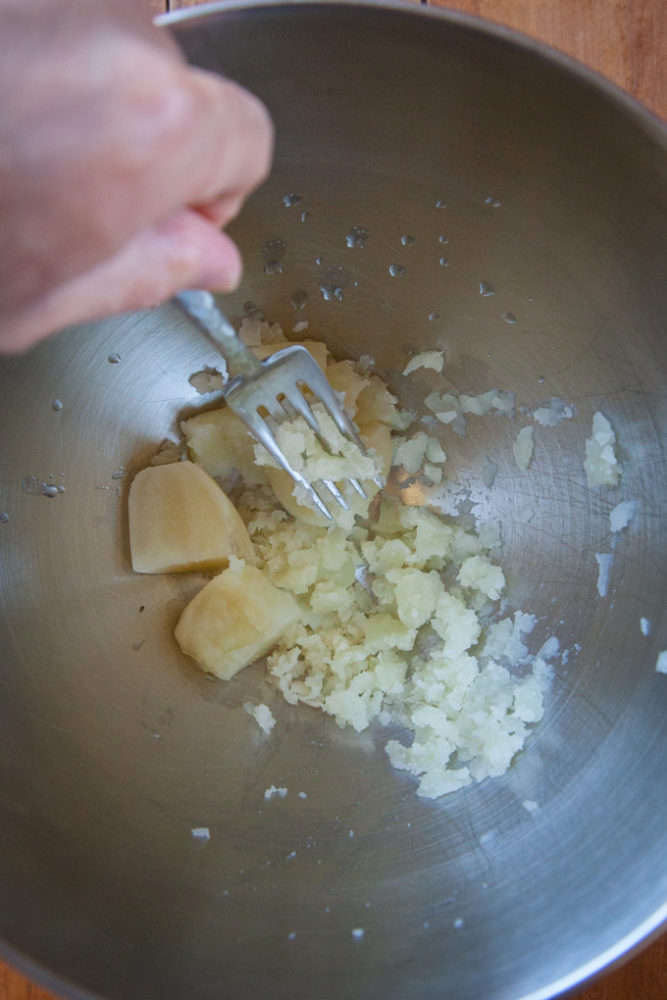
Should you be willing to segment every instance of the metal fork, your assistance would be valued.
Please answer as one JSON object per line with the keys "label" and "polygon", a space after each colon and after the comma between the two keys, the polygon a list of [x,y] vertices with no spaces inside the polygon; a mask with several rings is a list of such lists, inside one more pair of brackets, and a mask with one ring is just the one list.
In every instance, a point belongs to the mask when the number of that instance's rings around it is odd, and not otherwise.
{"label": "metal fork", "polygon": [[[311,407],[302,391],[306,385],[316,401],[321,402],[343,436],[365,451],[354,426],[348,417],[324,374],[308,350],[300,345],[290,345],[261,362],[240,339],[230,323],[218,308],[212,294],[203,290],[186,290],[176,294],[173,300],[211,340],[227,362],[229,379],[223,389],[223,396],[227,404],[244,422],[252,434],[267,450],[296,483],[300,484],[318,510],[329,520],[333,520],[332,514],[321,495],[305,477],[292,467],[278,444],[263,413],[268,413],[275,419],[283,419],[298,413],[304,418],[324,448],[332,454],[335,450],[333,444],[327,440]],[[349,505],[337,485],[332,480],[321,480],[329,494],[342,508],[349,510]],[[348,479],[349,483],[362,498],[368,498],[358,479]]]}

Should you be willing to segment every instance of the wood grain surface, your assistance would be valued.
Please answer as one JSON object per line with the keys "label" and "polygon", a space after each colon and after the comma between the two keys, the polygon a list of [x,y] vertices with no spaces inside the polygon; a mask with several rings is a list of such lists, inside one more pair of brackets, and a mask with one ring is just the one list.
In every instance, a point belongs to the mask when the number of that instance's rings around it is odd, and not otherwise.
{"label": "wood grain surface", "polygon": [[[633,95],[659,116],[667,121],[667,0],[467,0],[438,5],[488,19],[508,26],[547,43],[574,57],[602,74]],[[667,932],[636,956],[573,995],[578,1000],[667,1000]],[[37,986],[7,964],[0,963],[0,1000],[56,1000],[55,995]],[[197,5],[195,0],[136,0],[147,6],[154,15],[164,10]]]}

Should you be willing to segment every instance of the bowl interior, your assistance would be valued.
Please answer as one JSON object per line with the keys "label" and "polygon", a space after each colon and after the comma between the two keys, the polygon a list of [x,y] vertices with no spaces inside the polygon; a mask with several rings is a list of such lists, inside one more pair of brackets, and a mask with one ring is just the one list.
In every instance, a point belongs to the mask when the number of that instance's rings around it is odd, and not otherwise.
{"label": "bowl interior", "polygon": [[[72,996],[208,1000],[222,996],[444,998],[502,1000],[553,995],[626,951],[661,922],[667,906],[665,858],[667,682],[654,668],[667,639],[667,498],[663,431],[667,421],[665,136],[648,116],[577,68],[509,35],[453,16],[379,5],[233,5],[172,24],[190,60],[238,79],[268,102],[278,137],[274,174],[231,228],[247,262],[243,286],[224,306],[235,319],[257,309],[289,331],[301,320],[340,357],[368,354],[403,402],[415,406],[436,385],[475,395],[496,387],[516,393],[517,417],[469,419],[464,438],[443,427],[447,481],[430,499],[452,515],[501,520],[503,566],[512,571],[511,606],[537,614],[536,644],[555,634],[561,646],[547,714],[509,773],[433,803],[416,797],[412,780],[390,769],[381,729],[355,735],[312,710],[285,705],[256,665],[228,684],[210,682],[177,652],[170,630],[199,579],[134,576],[129,568],[125,503],[130,477],[201,401],[187,378],[218,359],[171,306],[71,330],[2,369],[1,549],[2,620],[0,840],[4,856],[0,929],[8,955]],[[624,474],[618,487],[589,490],[583,467],[584,446],[598,409],[615,428]],[[534,409],[556,397],[575,409],[555,427],[535,426],[535,458],[527,472],[516,468],[511,443]],[[446,352],[445,374],[401,375],[411,353],[436,347]],[[279,723],[268,741],[241,708],[248,697],[268,702]],[[610,532],[610,512],[624,499],[635,502],[635,515],[624,532]],[[290,789],[286,799],[265,805],[263,790],[273,784]],[[612,557],[605,594],[596,554]],[[492,487],[481,472],[488,460],[498,465]],[[209,827],[210,841],[192,837],[197,827]]]}

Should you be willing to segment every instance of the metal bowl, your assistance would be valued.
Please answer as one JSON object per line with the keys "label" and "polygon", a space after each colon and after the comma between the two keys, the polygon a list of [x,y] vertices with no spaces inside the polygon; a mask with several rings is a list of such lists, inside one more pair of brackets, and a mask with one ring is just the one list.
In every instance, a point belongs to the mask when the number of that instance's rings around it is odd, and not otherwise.
{"label": "metal bowl", "polygon": [[[512,602],[539,615],[542,634],[558,634],[562,651],[546,716],[508,774],[433,802],[417,798],[411,779],[390,769],[380,731],[356,736],[309,709],[288,707],[265,682],[260,664],[227,684],[209,682],[176,648],[169,629],[198,580],[133,576],[128,561],[124,504],[128,482],[180,416],[200,402],[187,377],[217,358],[170,307],[67,331],[23,358],[2,363],[2,630],[0,804],[2,954],[69,998],[217,1000],[221,997],[507,1000],[550,998],[614,961],[656,931],[667,914],[667,679],[656,671],[657,654],[667,646],[666,346],[667,154],[663,127],[621,93],[571,62],[512,34],[465,18],[410,6],[233,2],[169,22],[193,62],[230,74],[263,97],[276,118],[278,141],[275,171],[232,229],[247,261],[243,288],[225,304],[237,318],[249,301],[289,329],[303,319],[341,355],[369,354],[409,404],[402,371],[409,353],[437,345],[447,352],[446,376],[460,393],[509,388],[528,410],[556,396],[577,409],[574,418],[536,429],[533,467],[521,472],[512,461],[512,439],[529,418],[470,420],[465,439],[443,429],[449,460],[444,506],[470,502],[503,522],[502,562],[513,573]],[[589,491],[581,463],[593,413],[600,409],[616,429],[624,471],[620,486]],[[279,720],[268,740],[240,707],[247,698],[266,700]],[[636,500],[636,515],[624,532],[610,535],[610,511],[622,499]],[[614,555],[605,597],[595,554]],[[290,789],[286,799],[265,805],[263,792],[272,784]],[[487,457],[499,466],[492,489],[479,476]],[[208,826],[209,841],[192,835]]]}

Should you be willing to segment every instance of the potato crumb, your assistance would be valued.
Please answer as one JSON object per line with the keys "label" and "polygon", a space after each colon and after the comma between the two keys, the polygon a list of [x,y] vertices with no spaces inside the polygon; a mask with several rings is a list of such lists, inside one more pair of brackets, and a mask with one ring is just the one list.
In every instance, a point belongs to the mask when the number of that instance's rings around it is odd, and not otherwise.
{"label": "potato crumb", "polygon": [[599,410],[593,415],[592,432],[591,437],[585,441],[585,451],[584,468],[587,478],[588,486],[592,488],[605,485],[610,486],[617,485],[621,479],[622,467],[615,454],[616,437],[609,421]]}
{"label": "potato crumb", "polygon": [[268,706],[262,703],[255,705],[247,701],[244,705],[244,710],[255,719],[260,729],[268,736],[271,732],[276,724],[276,720]]}
{"label": "potato crumb", "polygon": [[523,470],[527,470],[532,460],[534,448],[534,434],[532,426],[526,426],[520,430],[513,444],[513,451],[517,467]]}
{"label": "potato crumb", "polygon": [[191,834],[194,839],[207,841],[210,840],[210,831],[208,827],[198,827],[191,829]]}
{"label": "potato crumb", "polygon": [[461,566],[457,579],[463,587],[470,587],[479,591],[492,600],[497,600],[500,596],[505,585],[505,579],[501,568],[493,564],[487,559],[481,556],[472,556],[465,560]]}
{"label": "potato crumb", "polygon": [[613,561],[613,553],[596,553],[595,558],[598,564],[598,571],[597,588],[599,596],[603,598],[606,597],[609,584],[609,579]]}
{"label": "potato crumb", "polygon": [[612,533],[617,533],[625,529],[630,523],[635,515],[637,507],[637,502],[630,500],[621,502],[614,507],[610,513],[610,529]]}
{"label": "potato crumb", "polygon": [[205,369],[190,376],[189,381],[190,385],[201,395],[207,395],[216,392],[221,391],[223,387],[223,375],[218,371],[214,369]]}
{"label": "potato crumb", "polygon": [[288,793],[288,789],[285,787],[276,787],[274,784],[264,791],[264,800],[269,801],[276,797],[285,798]]}
{"label": "potato crumb", "polygon": [[446,454],[437,438],[432,437],[420,430],[408,438],[396,437],[392,466],[402,467],[408,475],[416,475],[420,470],[434,482],[440,482],[442,478],[442,470],[437,464],[446,462]]}
{"label": "potato crumb", "polygon": [[575,414],[575,410],[573,406],[566,403],[561,399],[553,397],[548,404],[537,408],[532,413],[533,419],[542,426],[547,427],[555,427],[562,419],[571,419]]}
{"label": "potato crumb", "polygon": [[407,376],[411,373],[421,368],[428,369],[432,369],[438,372],[442,372],[445,360],[443,351],[433,350],[419,353],[412,357],[403,371],[403,375]]}
{"label": "potato crumb", "polygon": [[424,401],[425,406],[431,411],[440,422],[451,425],[460,434],[465,433],[466,415],[484,416],[494,412],[497,416],[514,417],[516,403],[514,394],[508,391],[493,389],[476,396],[463,394],[459,396],[450,391],[442,394],[435,392],[428,395]]}

